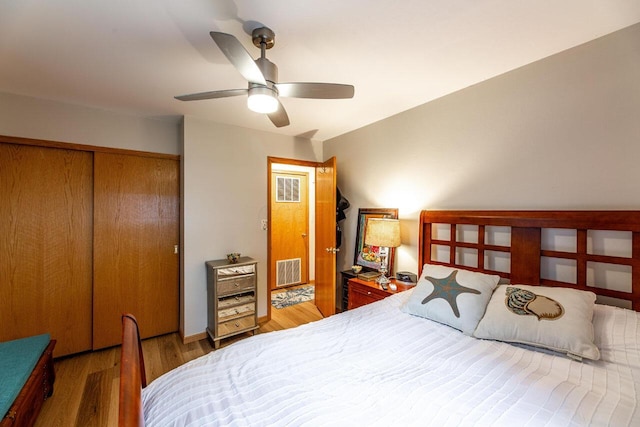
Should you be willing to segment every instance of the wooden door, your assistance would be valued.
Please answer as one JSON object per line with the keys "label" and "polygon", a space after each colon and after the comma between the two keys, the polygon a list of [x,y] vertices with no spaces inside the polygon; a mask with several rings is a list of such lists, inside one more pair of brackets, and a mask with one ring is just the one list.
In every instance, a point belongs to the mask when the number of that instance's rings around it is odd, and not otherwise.
{"label": "wooden door", "polygon": [[315,279],[315,292],[316,304],[319,310],[325,317],[335,314],[336,304],[336,287],[335,282],[336,274],[336,160],[333,156],[332,158],[320,165],[316,169],[316,233],[315,264],[316,268]]}
{"label": "wooden door", "polygon": [[0,143],[0,341],[15,339],[37,334],[48,333],[57,341],[54,356],[58,357],[91,349],[92,293],[92,153],[81,151],[4,143]]}
{"label": "wooden door", "polygon": [[308,283],[308,265],[309,249],[308,245],[309,237],[308,176],[305,172],[279,171],[273,171],[271,179],[271,199],[270,203],[271,211],[271,260],[270,289],[274,290],[280,287],[304,283]]}
{"label": "wooden door", "polygon": [[179,322],[179,257],[176,250],[179,240],[179,168],[177,160],[108,153],[95,153],[94,225],[94,307],[93,349],[119,344],[121,339],[121,322],[120,317],[123,312],[131,312],[138,318],[142,337],[148,337],[177,331]]}

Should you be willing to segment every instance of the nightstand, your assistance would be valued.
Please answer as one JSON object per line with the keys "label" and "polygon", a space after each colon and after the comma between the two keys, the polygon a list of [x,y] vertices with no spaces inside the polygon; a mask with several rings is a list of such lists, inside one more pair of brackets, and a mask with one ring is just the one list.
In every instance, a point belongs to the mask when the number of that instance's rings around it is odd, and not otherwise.
{"label": "nightstand", "polygon": [[350,270],[341,271],[341,308],[340,306],[341,311],[346,311],[348,308],[348,301],[349,295],[348,288],[349,290],[348,283],[349,280],[357,277],[357,274]]}
{"label": "nightstand", "polygon": [[348,309],[353,309],[385,298],[396,293],[408,290],[415,286],[398,283],[395,279],[391,279],[391,283],[396,283],[397,287],[396,292],[390,289],[384,290],[374,281],[366,281],[356,278],[348,279],[348,289],[349,294],[348,299]]}

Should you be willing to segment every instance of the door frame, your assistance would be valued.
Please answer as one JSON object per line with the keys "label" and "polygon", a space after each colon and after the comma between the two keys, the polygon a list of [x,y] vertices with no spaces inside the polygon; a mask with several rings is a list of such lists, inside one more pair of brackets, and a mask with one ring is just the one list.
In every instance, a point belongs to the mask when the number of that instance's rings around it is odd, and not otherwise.
{"label": "door frame", "polygon": [[[270,249],[271,247],[271,199],[272,197],[271,182],[272,173],[274,169],[274,165],[279,164],[315,168],[322,167],[322,162],[309,161],[286,158],[274,157],[268,156],[267,159],[267,269],[267,284],[266,288],[267,292],[267,321],[271,319],[271,292],[270,284],[273,279],[270,266],[272,262],[272,258]],[[315,238],[315,227],[310,227],[309,232],[310,241],[312,234]],[[317,255],[309,256],[309,265],[312,261]],[[310,175],[308,179],[313,179]],[[313,261],[315,266],[315,259]]]}

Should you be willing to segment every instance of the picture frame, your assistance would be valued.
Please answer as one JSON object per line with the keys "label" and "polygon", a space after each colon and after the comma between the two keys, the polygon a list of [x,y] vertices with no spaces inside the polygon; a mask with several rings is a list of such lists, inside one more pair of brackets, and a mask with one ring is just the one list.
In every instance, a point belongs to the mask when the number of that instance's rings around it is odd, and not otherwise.
{"label": "picture frame", "polygon": [[[379,218],[398,219],[398,208],[360,208],[358,211],[356,241],[354,259],[354,265],[358,265],[362,266],[364,271],[380,271],[380,265],[379,249],[378,247],[370,247],[364,244],[366,232],[367,221],[371,218]],[[393,274],[393,269],[395,253],[395,248],[388,248],[388,255],[385,261],[388,277]]]}

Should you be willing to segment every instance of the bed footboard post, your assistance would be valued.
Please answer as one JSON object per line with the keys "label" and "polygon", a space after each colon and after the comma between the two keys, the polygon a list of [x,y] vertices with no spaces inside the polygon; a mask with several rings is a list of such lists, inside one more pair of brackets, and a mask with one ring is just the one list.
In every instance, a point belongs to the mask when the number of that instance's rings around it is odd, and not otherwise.
{"label": "bed footboard post", "polygon": [[123,314],[122,319],[122,341],[120,375],[119,402],[119,408],[118,427],[137,427],[144,426],[144,418],[142,406],[142,388],[146,386],[146,378],[141,344],[137,321],[133,315],[129,314]]}

